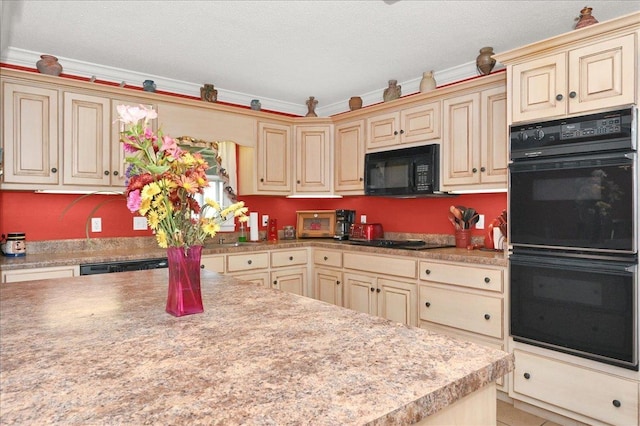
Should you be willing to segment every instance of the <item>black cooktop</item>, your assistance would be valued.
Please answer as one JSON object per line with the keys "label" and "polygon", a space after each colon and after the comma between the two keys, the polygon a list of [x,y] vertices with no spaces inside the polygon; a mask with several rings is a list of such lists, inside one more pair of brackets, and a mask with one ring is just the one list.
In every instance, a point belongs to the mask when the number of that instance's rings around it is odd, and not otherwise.
{"label": "black cooktop", "polygon": [[375,240],[351,240],[345,241],[351,244],[377,247],[402,249],[411,250],[420,250],[451,247],[455,247],[456,245],[439,243],[429,243],[422,240],[399,240],[377,239]]}

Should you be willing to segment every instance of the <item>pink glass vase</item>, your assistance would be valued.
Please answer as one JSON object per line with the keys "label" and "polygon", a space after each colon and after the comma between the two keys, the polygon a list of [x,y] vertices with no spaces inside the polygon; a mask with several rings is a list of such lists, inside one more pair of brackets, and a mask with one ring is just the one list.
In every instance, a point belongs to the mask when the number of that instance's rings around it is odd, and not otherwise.
{"label": "pink glass vase", "polygon": [[186,249],[183,247],[169,247],[167,251],[169,271],[169,282],[166,308],[166,312],[178,317],[191,314],[201,313],[204,311],[202,301],[200,283],[202,246],[192,246]]}

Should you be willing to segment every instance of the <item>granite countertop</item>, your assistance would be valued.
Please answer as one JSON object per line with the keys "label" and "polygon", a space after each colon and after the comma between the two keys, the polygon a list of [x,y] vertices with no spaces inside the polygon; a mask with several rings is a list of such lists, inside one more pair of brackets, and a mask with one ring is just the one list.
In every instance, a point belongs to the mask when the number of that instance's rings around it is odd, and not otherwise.
{"label": "granite countertop", "polygon": [[[60,266],[166,257],[166,250],[159,248],[153,238],[119,238],[121,239],[64,240],[41,243],[28,243],[26,257],[8,257],[0,256],[0,270],[13,270],[30,268]],[[331,239],[302,239],[300,240],[280,240],[276,242],[256,242],[240,243],[236,246],[229,244],[207,244],[203,250],[203,255],[246,252],[304,247],[316,247],[366,253],[413,257],[419,259],[429,259],[499,266],[507,266],[507,259],[503,251],[468,250],[459,248],[446,248],[423,250],[404,250],[356,245]],[[37,250],[32,253],[31,246],[38,244]]]}
{"label": "granite countertop", "polygon": [[349,425],[409,424],[436,412],[464,396],[496,380],[513,369],[513,356],[504,352],[303,297],[206,271],[202,275],[204,313],[176,318],[164,312],[168,275],[165,269],[25,282],[0,288],[0,424],[280,424]]}

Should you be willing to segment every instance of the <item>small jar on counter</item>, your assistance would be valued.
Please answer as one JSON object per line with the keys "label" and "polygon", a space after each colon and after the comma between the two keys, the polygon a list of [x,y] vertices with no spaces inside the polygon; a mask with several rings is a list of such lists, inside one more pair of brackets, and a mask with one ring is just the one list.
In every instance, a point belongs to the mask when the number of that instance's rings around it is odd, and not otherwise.
{"label": "small jar on counter", "polygon": [[296,238],[295,228],[293,226],[289,225],[288,226],[284,226],[283,231],[283,239],[287,240],[291,240]]}
{"label": "small jar on counter", "polygon": [[25,233],[21,232],[16,232],[14,233],[8,233],[6,239],[0,247],[1,251],[4,256],[17,257],[26,256],[26,237]]}

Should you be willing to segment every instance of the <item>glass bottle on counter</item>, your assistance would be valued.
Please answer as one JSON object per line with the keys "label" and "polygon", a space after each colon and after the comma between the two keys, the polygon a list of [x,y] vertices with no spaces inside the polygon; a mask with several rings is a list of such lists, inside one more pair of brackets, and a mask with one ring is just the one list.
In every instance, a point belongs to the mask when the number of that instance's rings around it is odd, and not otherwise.
{"label": "glass bottle on counter", "polygon": [[245,224],[244,222],[240,222],[240,228],[239,233],[238,242],[247,242],[246,230],[245,229]]}

